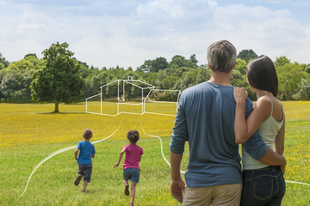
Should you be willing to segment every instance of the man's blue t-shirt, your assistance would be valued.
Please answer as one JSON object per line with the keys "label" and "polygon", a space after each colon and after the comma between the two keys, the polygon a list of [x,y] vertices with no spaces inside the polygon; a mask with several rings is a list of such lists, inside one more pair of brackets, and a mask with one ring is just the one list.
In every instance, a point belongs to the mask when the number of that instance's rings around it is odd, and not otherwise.
{"label": "man's blue t-shirt", "polygon": [[[218,185],[233,184],[242,183],[241,169],[239,152],[239,145],[235,143],[234,124],[236,103],[234,99],[232,86],[228,86],[220,85],[208,82],[205,82],[189,88],[183,91],[180,99],[170,144],[170,152],[177,154],[183,154],[185,142],[188,141],[189,145],[189,160],[185,176],[186,184],[190,187],[194,188],[201,187],[206,187]],[[243,144],[247,152],[255,159],[261,159],[264,155],[267,148],[257,131],[250,139]],[[253,109],[253,103],[247,98],[245,108],[247,118]]]}
{"label": "man's blue t-shirt", "polygon": [[77,146],[77,147],[79,150],[79,154],[77,164],[92,164],[92,155],[96,154],[95,153],[95,148],[93,144],[89,142],[85,141],[80,141]]}

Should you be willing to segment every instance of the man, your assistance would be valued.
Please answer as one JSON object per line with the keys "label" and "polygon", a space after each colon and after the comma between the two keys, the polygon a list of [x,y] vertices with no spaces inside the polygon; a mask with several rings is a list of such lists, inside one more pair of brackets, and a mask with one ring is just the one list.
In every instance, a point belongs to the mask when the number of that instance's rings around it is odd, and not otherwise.
{"label": "man", "polygon": [[[204,205],[239,206],[241,197],[242,185],[240,158],[238,151],[239,146],[235,142],[234,128],[235,112],[236,105],[233,94],[233,88],[230,82],[231,73],[236,64],[236,49],[230,42],[223,40],[210,45],[207,52],[208,65],[211,70],[211,76],[210,80],[184,90],[180,99],[174,127],[170,145],[171,175],[172,180],[171,185],[171,193],[179,202],[183,202],[183,205]],[[286,165],[284,157],[275,153],[267,147],[257,132],[248,141],[243,144],[247,152],[254,158],[267,165]],[[180,174],[180,165],[184,149],[184,145],[187,140],[189,144],[189,160],[186,174],[185,172],[186,188]],[[245,108],[247,118],[252,111],[253,107],[251,100],[247,99]],[[185,195],[183,200],[183,189]]]}

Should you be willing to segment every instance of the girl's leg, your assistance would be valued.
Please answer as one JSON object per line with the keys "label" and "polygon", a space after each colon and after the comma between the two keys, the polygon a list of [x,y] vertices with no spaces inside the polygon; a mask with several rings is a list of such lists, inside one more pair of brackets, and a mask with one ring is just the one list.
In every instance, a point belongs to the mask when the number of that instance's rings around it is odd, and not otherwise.
{"label": "girl's leg", "polygon": [[128,179],[125,179],[124,177],[123,182],[125,186],[125,195],[128,196],[129,196],[129,188]]}
{"label": "girl's leg", "polygon": [[135,196],[136,186],[137,183],[133,182],[131,184],[131,203],[134,203]]}

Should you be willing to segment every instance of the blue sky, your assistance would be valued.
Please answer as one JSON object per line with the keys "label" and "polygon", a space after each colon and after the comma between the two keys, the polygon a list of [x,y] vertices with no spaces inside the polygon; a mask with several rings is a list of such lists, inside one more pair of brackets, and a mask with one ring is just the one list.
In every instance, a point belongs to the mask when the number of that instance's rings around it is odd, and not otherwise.
{"label": "blue sky", "polygon": [[113,0],[109,1],[101,0],[55,0],[51,1],[33,0],[0,0],[0,52],[9,62],[21,60],[27,53],[36,53],[38,57],[42,57],[41,52],[53,43],[60,42],[67,42],[70,50],[74,52],[77,59],[100,68],[104,66],[110,67],[118,65],[126,68],[130,66],[135,68],[143,64],[144,60],[153,59],[161,56],[170,61],[174,55],[182,55],[188,58],[195,53],[199,64],[206,64],[206,51],[208,46],[214,42],[223,39],[231,41],[235,46],[238,52],[244,49],[252,49],[259,55],[264,54],[275,60],[275,58],[284,55],[293,61],[310,64],[310,1],[300,0],[238,0],[234,1],[224,0],[130,0]]}

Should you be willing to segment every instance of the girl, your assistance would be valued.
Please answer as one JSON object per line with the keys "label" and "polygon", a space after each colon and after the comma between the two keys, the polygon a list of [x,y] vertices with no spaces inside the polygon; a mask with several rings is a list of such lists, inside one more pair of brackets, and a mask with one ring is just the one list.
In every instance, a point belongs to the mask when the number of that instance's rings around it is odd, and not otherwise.
{"label": "girl", "polygon": [[128,181],[130,178],[131,184],[131,201],[130,206],[134,206],[134,201],[135,195],[136,185],[139,181],[140,171],[139,163],[141,160],[141,156],[143,153],[143,149],[140,147],[136,145],[136,143],[139,139],[139,135],[138,131],[134,130],[132,130],[127,133],[127,140],[128,138],[130,144],[124,146],[120,153],[118,162],[114,165],[114,168],[119,166],[121,160],[124,153],[125,151],[126,155],[125,160],[123,166],[123,182],[125,185],[125,195],[129,197],[129,186]]}
{"label": "girl", "polygon": [[[278,94],[278,79],[274,64],[271,59],[263,55],[252,60],[248,65],[246,69],[247,81],[250,87],[251,91],[255,91],[257,96],[257,101],[252,112],[249,117],[245,120],[245,111],[244,107],[247,96],[247,91],[243,88],[234,88],[234,97],[236,102],[235,131],[236,143],[241,144],[250,138],[258,128],[260,135],[268,146],[272,148],[274,143],[274,151],[283,156],[284,146],[285,122],[283,107],[280,101],[276,98]],[[260,206],[264,205],[273,206],[280,205],[285,192],[285,182],[283,176],[285,170],[285,166],[282,167],[265,165],[252,158],[244,149],[242,149],[243,173],[243,187],[241,205],[248,206]]]}

